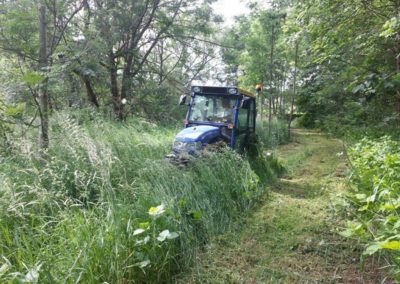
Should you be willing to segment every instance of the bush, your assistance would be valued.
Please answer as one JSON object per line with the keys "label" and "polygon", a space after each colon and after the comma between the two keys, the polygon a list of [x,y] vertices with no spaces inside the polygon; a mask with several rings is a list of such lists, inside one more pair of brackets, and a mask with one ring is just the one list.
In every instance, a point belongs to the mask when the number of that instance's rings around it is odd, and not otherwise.
{"label": "bush", "polygon": [[345,236],[357,236],[366,243],[365,255],[370,255],[379,252],[383,252],[391,256],[394,263],[396,280],[400,280],[400,219],[399,215],[400,211],[400,143],[391,139],[390,137],[385,136],[377,140],[363,139],[349,150],[349,157],[352,167],[350,178],[351,189],[348,195],[353,211],[353,220],[349,221],[348,228],[343,234]]}

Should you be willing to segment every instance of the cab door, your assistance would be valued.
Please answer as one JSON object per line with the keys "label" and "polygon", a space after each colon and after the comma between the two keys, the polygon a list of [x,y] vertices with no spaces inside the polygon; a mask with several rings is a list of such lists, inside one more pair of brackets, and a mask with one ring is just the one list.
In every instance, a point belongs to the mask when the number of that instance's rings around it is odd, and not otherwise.
{"label": "cab door", "polygon": [[243,152],[247,146],[250,135],[255,132],[255,104],[254,99],[249,98],[244,96],[242,104],[238,112],[236,129],[235,130],[235,138],[236,142],[235,145],[235,149],[239,151],[239,152]]}

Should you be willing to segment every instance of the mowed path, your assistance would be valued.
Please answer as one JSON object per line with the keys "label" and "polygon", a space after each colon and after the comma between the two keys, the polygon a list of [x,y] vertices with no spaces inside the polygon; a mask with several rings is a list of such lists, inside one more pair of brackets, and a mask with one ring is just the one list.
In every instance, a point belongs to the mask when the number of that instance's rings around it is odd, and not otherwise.
{"label": "mowed path", "polygon": [[178,283],[392,283],[384,277],[385,271],[380,269],[379,259],[375,258],[364,259],[360,257],[362,249],[357,243],[342,238],[338,233],[344,226],[344,212],[339,205],[342,199],[337,198],[345,192],[345,181],[346,163],[341,141],[333,139],[319,133],[302,130],[294,130],[292,143],[279,147],[276,153],[287,169],[287,173],[273,185],[253,212],[228,233],[215,239],[198,258],[198,265],[188,274],[179,279]]}

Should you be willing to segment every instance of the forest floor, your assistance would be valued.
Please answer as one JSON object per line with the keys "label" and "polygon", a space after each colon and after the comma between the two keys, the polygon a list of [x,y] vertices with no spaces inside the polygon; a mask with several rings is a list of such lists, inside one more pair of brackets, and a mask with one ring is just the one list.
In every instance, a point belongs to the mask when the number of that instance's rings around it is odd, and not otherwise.
{"label": "forest floor", "polygon": [[363,248],[354,241],[345,239],[338,234],[344,227],[344,211],[337,206],[345,190],[346,161],[343,152],[343,145],[340,140],[330,138],[320,133],[297,129],[293,131],[293,142],[278,148],[276,153],[287,169],[287,173],[271,186],[250,215],[242,219],[230,232],[215,239],[199,254],[196,266],[189,272],[179,278],[178,283],[393,283],[386,277],[387,271],[382,266],[384,261],[376,257],[364,259],[360,256]]}

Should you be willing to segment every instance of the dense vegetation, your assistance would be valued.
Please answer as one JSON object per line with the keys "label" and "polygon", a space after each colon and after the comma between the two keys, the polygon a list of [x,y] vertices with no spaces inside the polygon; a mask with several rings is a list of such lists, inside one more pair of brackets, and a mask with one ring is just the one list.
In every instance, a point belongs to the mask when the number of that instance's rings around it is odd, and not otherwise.
{"label": "dense vegetation", "polygon": [[[153,0],[130,1],[64,0],[0,1],[0,244],[0,281],[80,282],[99,282],[160,281],[191,264],[195,258],[197,249],[230,226],[231,222],[250,207],[281,168],[275,159],[265,154],[262,147],[272,148],[289,140],[292,118],[297,117],[297,125],[320,129],[343,138],[348,148],[349,186],[346,207],[349,225],[342,235],[357,238],[365,245],[365,254],[383,254],[389,258],[396,280],[400,279],[399,193],[400,81],[400,0],[300,0],[249,1],[250,15],[239,16],[232,27],[222,29],[222,18],[212,11],[213,0],[185,0],[175,1]],[[192,82],[211,80],[217,84],[236,85],[252,91],[257,83],[264,86],[258,90],[258,132],[262,143],[257,156],[246,159],[228,151],[206,155],[183,170],[168,164],[163,158],[169,151],[178,123],[184,116],[184,110],[176,106],[177,96],[188,92]]]}
{"label": "dense vegetation", "polygon": [[[398,141],[400,132],[400,51],[399,47],[400,33],[400,2],[396,0],[357,1],[305,0],[307,1],[273,1],[266,11],[258,1],[251,4],[254,14],[250,17],[242,17],[225,38],[226,42],[232,44],[236,42],[238,53],[233,55],[226,49],[225,57],[232,72],[244,71],[243,82],[255,82],[254,78],[265,85],[265,91],[260,95],[268,99],[269,114],[280,113],[274,110],[282,100],[294,99],[296,112],[304,114],[297,120],[299,124],[308,127],[319,128],[325,131],[343,137],[348,147],[349,171],[349,193],[346,197],[347,213],[350,217],[348,228],[342,235],[349,237],[357,237],[365,246],[365,255],[380,253],[390,259],[395,279],[399,280],[399,207],[399,145]],[[239,37],[246,39],[239,45],[235,40]],[[259,64],[261,57],[264,64]]]}
{"label": "dense vegetation", "polygon": [[400,260],[398,252],[400,251],[400,242],[399,238],[400,228],[400,220],[398,212],[400,207],[399,198],[400,190],[399,186],[400,176],[400,145],[399,141],[393,141],[389,136],[384,136],[376,140],[373,140],[365,138],[351,148],[349,154],[352,170],[350,177],[350,190],[347,196],[350,208],[354,209],[351,215],[352,220],[348,222],[348,228],[341,234],[347,237],[357,237],[367,244],[365,252],[365,255],[371,255],[378,252],[383,252],[393,260],[395,278],[399,280],[400,274]]}
{"label": "dense vegetation", "polygon": [[[93,113],[74,112],[69,114],[61,113],[53,116],[51,136],[55,142],[48,150],[49,159],[47,163],[38,162],[28,136],[14,145],[13,154],[3,157],[1,168],[0,239],[2,260],[1,281],[44,282],[52,283],[81,281],[87,283],[144,281],[157,283],[192,264],[196,257],[197,249],[203,245],[213,236],[228,229],[232,221],[249,208],[264,190],[262,183],[247,161],[234,152],[211,153],[182,169],[169,163],[164,157],[170,150],[174,128],[162,128],[153,123],[142,120],[128,120],[123,125],[107,120]],[[264,161],[262,178],[269,180],[274,179],[274,162],[271,158]]]}

